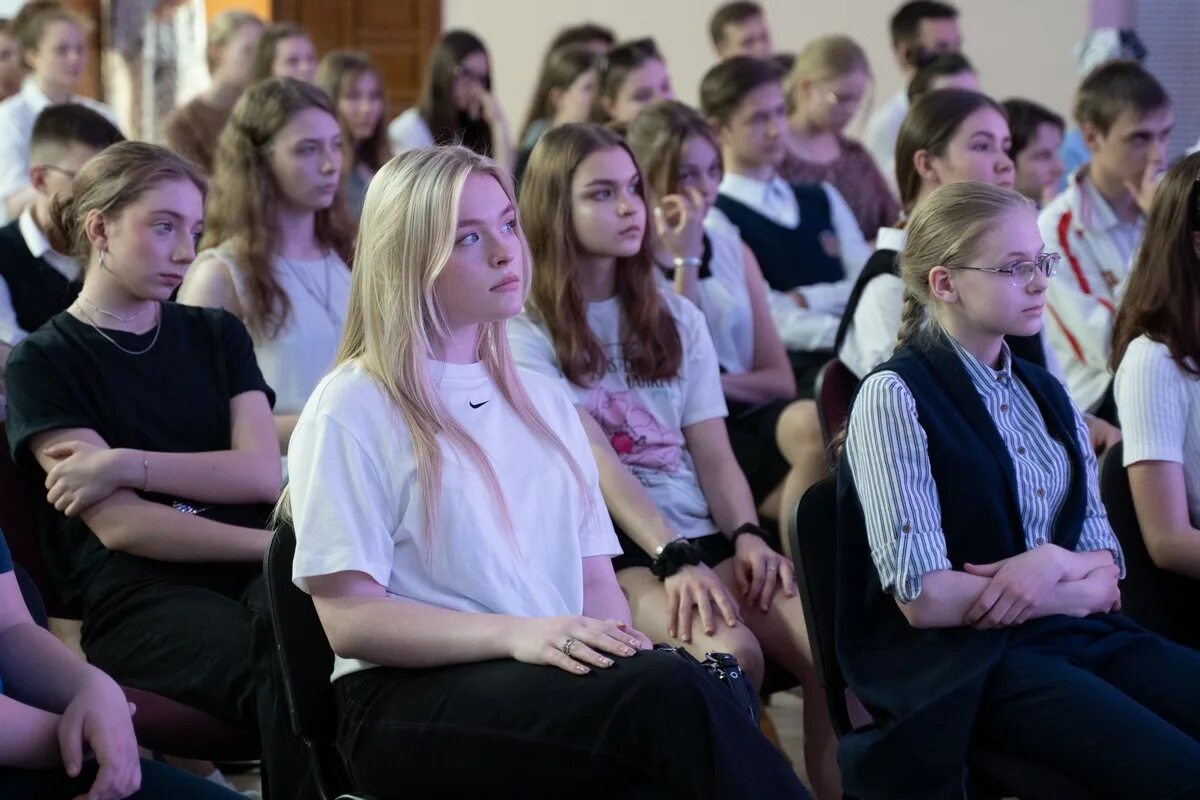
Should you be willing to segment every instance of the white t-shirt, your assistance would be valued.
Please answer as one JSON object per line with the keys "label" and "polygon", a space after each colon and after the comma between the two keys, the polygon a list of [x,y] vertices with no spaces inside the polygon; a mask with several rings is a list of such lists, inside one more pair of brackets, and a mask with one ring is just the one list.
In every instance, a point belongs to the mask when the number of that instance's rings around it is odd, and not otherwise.
{"label": "white t-shirt", "polygon": [[[743,246],[738,229],[730,223],[724,215],[715,210],[707,215],[704,221],[704,229],[711,248],[709,267],[711,275],[698,281],[698,306],[705,318],[717,355],[720,367],[730,374],[743,374],[753,369],[754,347],[754,323],[747,284]],[[669,285],[664,291],[674,291],[673,285]]]}
{"label": "white t-shirt", "polygon": [[1171,357],[1165,345],[1140,336],[1130,343],[1116,373],[1114,390],[1121,423],[1124,446],[1123,458],[1125,465],[1152,460],[1179,463],[1183,465],[1189,516],[1192,526],[1200,526],[1200,379],[1183,372]]}
{"label": "white t-shirt", "polygon": [[[379,385],[354,361],[340,366],[323,379],[305,407],[290,443],[288,458],[291,504],[298,543],[292,574],[296,585],[308,592],[308,578],[345,571],[362,571],[387,590],[389,596],[456,611],[538,617],[582,614],[583,607],[582,558],[621,553],[599,489],[598,474],[586,436],[571,401],[551,380],[523,371],[517,372],[536,411],[562,440],[578,464],[586,481],[586,492],[556,450],[532,433],[502,398],[482,363],[458,365],[427,361],[431,379],[447,412],[490,457],[514,529],[506,532],[487,487],[473,460],[442,440],[443,467],[436,533],[426,535],[419,477],[404,419]],[[333,679],[376,665],[360,660],[335,659]]]}
{"label": "white t-shirt", "polygon": [[[311,261],[287,260],[277,257],[274,261],[275,277],[290,301],[291,309],[287,321],[274,338],[254,337],[255,354],[264,378],[276,393],[275,414],[298,414],[304,406],[310,394],[333,363],[341,337],[349,297],[350,270],[336,253],[329,253],[325,258]],[[239,303],[245,309],[249,299],[247,286],[248,278],[243,269],[233,260],[231,247],[222,245],[197,256],[216,258],[228,268]]]}
{"label": "white t-shirt", "polygon": [[435,143],[433,135],[417,108],[413,107],[405,111],[389,123],[388,134],[393,153],[397,155],[407,150],[433,146]]}
{"label": "white t-shirt", "polygon": [[515,360],[522,366],[557,379],[579,405],[583,405],[600,426],[623,463],[639,478],[673,530],[683,537],[694,538],[712,534],[719,530],[713,522],[682,432],[689,425],[727,415],[716,354],[702,313],[689,301],[673,293],[661,293],[675,321],[682,341],[683,356],[678,376],[674,380],[645,382],[629,377],[622,351],[621,316],[618,298],[587,304],[588,323],[609,356],[606,373],[594,387],[583,387],[570,383],[560,370],[548,329],[526,311],[508,324],[509,341]]}

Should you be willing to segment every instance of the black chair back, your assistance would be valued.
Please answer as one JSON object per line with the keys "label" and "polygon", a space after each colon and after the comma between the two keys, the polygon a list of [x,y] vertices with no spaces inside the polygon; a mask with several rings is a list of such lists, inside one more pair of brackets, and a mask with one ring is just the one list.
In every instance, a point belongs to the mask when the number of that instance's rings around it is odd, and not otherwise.
{"label": "black chair back", "polygon": [[1121,585],[1123,613],[1144,626],[1174,640],[1192,647],[1200,647],[1200,632],[1190,614],[1200,601],[1200,582],[1182,575],[1164,570],[1155,564],[1148,551],[1138,522],[1127,471],[1123,463],[1123,443],[1118,443],[1106,452],[1100,466],[1100,490],[1110,523],[1123,551],[1126,564],[1126,576]]}
{"label": "black chair back", "polygon": [[296,546],[295,534],[291,525],[281,521],[276,527],[264,560],[264,573],[278,658],[293,731],[303,742],[310,755],[312,772],[322,800],[330,800],[349,790],[350,782],[334,744],[337,727],[337,713],[330,677],[335,659],[311,598],[292,583],[292,567]]}
{"label": "black chair back", "polygon": [[788,533],[817,676],[825,691],[835,731],[839,738],[852,730],[845,695],[846,683],[837,659],[835,642],[836,553],[837,539],[837,477],[831,475],[811,487],[802,497],[791,515],[793,522]]}
{"label": "black chair back", "polygon": [[35,623],[44,629],[49,629],[46,607],[39,590],[29,573],[19,564],[14,563],[14,571],[22,597]]}

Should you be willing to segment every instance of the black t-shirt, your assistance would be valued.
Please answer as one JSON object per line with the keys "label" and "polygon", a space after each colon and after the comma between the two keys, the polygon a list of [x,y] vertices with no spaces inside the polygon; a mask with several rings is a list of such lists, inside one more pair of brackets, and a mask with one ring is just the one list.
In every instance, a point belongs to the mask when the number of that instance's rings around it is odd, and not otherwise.
{"label": "black t-shirt", "polygon": [[[250,337],[241,322],[227,311],[162,303],[161,329],[152,349],[140,356],[125,354],[86,323],[63,311],[13,349],[6,369],[8,438],[13,457],[19,465],[36,473],[40,483],[46,476],[27,446],[31,437],[43,432],[67,428],[91,428],[110,446],[157,452],[203,452],[231,448],[231,398],[248,391],[263,391],[273,406],[274,395],[259,371]],[[42,519],[43,549],[63,602],[70,603],[96,597],[140,580],[176,580],[205,583],[213,565],[165,564],[106,549],[79,518],[68,518],[46,503]],[[234,524],[263,527],[268,509],[260,504],[218,505],[205,503],[204,517]],[[134,334],[108,329],[104,332],[127,350],[140,351],[148,346],[156,333]],[[186,499],[149,494],[145,499],[167,504]]]}

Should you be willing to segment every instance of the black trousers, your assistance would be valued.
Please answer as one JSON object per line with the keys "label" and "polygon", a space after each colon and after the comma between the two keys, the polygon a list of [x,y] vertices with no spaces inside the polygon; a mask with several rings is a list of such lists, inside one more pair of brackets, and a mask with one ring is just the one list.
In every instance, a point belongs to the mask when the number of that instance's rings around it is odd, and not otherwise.
{"label": "black trousers", "polygon": [[[269,619],[264,579],[257,564],[234,564],[215,567],[205,565],[205,572],[179,570],[173,565],[163,565],[162,573],[172,579],[149,580],[127,586],[103,597],[86,600],[81,643],[89,661],[112,676],[119,684],[160,694],[232,722],[258,730],[263,744],[262,768],[265,797],[295,800],[310,796],[303,750],[290,734],[286,705],[274,652],[275,642]],[[191,574],[198,579],[185,583],[177,577]]]}
{"label": "black trousers", "polygon": [[345,676],[334,683],[340,718],[338,745],[356,788],[381,800],[415,797],[538,797],[757,798],[803,798],[808,796],[787,761],[762,735],[746,713],[737,709],[711,677],[670,653],[642,652],[607,669],[576,677],[557,668],[503,660],[419,670],[377,668]]}
{"label": "black trousers", "polygon": [[[85,764],[80,776],[71,779],[62,771],[20,769],[0,767],[0,798],[8,800],[69,800],[86,793],[94,781],[98,767],[94,761]],[[141,760],[142,782],[140,790],[127,800],[239,800],[240,795],[215,783],[156,762]]]}
{"label": "black trousers", "polygon": [[976,721],[976,738],[1004,751],[1018,754],[1065,774],[1104,797],[1145,800],[1200,798],[1200,653],[1139,629],[1116,631],[1106,625],[1087,626],[1088,622],[1023,643],[1017,635],[1003,660],[990,675]]}

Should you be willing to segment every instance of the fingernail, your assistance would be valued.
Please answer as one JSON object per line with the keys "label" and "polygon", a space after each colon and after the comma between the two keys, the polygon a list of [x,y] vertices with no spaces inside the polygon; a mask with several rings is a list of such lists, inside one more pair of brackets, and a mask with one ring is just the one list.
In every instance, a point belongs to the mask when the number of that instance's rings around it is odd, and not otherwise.
{"label": "fingernail", "polygon": [[613,660],[602,656],[601,660],[601,664],[606,667],[610,666],[614,663]]}
{"label": "fingernail", "polygon": [[585,674],[590,671],[586,666],[582,665],[576,665],[575,670],[581,674]]}
{"label": "fingernail", "polygon": [[636,648],[640,647],[641,643],[639,641],[632,639],[628,640],[628,642],[631,647]]}
{"label": "fingernail", "polygon": [[627,656],[632,655],[637,651],[632,647],[622,647],[622,653]]}

